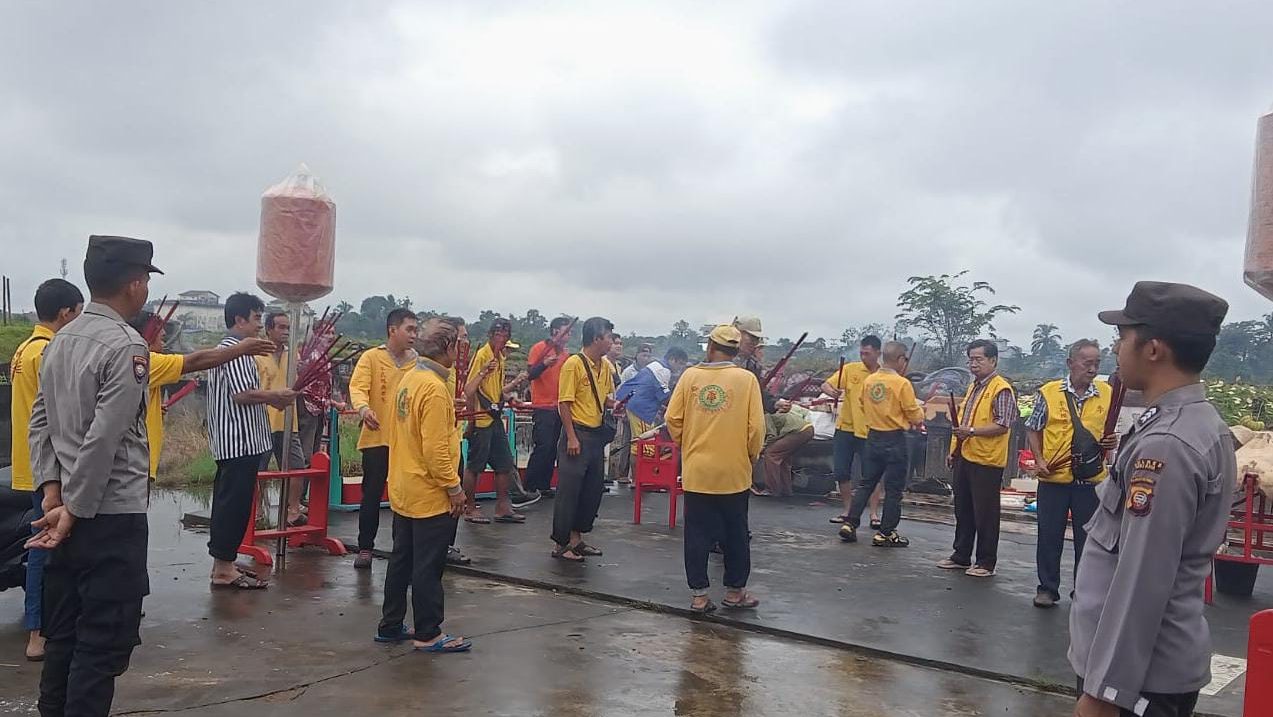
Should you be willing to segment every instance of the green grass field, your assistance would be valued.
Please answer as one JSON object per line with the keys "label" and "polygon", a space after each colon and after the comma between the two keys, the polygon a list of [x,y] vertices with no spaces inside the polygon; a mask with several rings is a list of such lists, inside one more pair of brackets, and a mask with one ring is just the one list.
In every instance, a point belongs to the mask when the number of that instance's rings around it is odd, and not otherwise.
{"label": "green grass field", "polygon": [[23,321],[16,320],[7,325],[0,326],[0,363],[8,363],[17,347],[20,343],[30,336],[33,324]]}

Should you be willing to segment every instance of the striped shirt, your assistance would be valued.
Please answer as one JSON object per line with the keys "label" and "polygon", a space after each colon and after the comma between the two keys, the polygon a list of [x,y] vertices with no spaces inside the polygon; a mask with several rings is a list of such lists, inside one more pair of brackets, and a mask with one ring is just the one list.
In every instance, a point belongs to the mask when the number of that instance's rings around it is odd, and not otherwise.
{"label": "striped shirt", "polygon": [[[266,453],[272,446],[270,427],[265,404],[239,405],[232,400],[235,395],[243,392],[260,390],[260,378],[255,360],[248,355],[209,370],[207,385],[207,423],[210,451],[214,459],[219,461]],[[239,343],[239,337],[227,336],[217,347],[230,347]]]}
{"label": "striped shirt", "polygon": [[[1012,391],[1004,388],[994,398],[992,406],[992,414],[994,423],[999,426],[1010,429],[1019,417],[1019,409]],[[991,380],[998,374],[988,376],[982,380],[975,382],[973,390],[964,407],[963,416],[963,425],[970,425],[971,417],[974,409]]]}

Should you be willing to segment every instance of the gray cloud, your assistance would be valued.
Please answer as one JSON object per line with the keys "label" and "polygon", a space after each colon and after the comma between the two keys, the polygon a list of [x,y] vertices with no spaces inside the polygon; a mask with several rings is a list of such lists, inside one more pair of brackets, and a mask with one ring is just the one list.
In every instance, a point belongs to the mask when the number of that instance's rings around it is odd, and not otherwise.
{"label": "gray cloud", "polygon": [[198,287],[224,292],[252,285],[260,192],[304,161],[326,180],[339,205],[337,300],[387,292],[471,316],[481,309],[609,314],[623,330],[662,332],[680,317],[698,325],[750,311],[764,316],[770,334],[837,336],[844,326],[891,319],[907,275],[970,270],[1024,310],[998,328],[1021,342],[1036,322],[1057,322],[1067,337],[1108,334],[1094,322],[1094,311],[1119,304],[1134,279],[1155,278],[1195,282],[1230,299],[1235,319],[1266,312],[1265,302],[1240,283],[1254,121],[1273,99],[1268,3],[1226,3],[1221,10],[1180,2],[1135,5],[1083,2],[1045,7],[1002,0],[966,3],[739,3],[726,6],[453,4],[167,3],[6,4],[0,11],[0,240],[19,304],[65,255],[76,265],[89,232],[131,232],[152,238],[168,275],[154,284],[160,294]]}

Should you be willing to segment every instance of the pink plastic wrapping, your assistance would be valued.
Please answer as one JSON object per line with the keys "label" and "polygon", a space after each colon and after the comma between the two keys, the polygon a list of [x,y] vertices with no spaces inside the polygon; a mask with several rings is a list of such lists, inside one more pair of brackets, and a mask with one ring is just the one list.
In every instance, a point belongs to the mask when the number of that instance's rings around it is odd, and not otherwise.
{"label": "pink plastic wrapping", "polygon": [[262,196],[260,231],[258,246],[257,285],[270,295],[287,302],[305,302],[325,296],[332,291],[334,276],[334,238],[335,204],[317,178],[302,164],[297,171],[267,190]]}
{"label": "pink plastic wrapping", "polygon": [[1258,122],[1250,214],[1244,265],[1244,281],[1268,299],[1273,299],[1273,112],[1260,118]]}

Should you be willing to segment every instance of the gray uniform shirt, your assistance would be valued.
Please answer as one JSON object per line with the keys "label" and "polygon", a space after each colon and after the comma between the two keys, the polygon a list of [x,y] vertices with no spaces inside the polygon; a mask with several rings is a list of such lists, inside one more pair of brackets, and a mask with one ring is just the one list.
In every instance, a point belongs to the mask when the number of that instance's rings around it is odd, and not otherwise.
{"label": "gray uniform shirt", "polygon": [[1088,535],[1080,563],[1070,621],[1069,661],[1090,695],[1142,715],[1147,705],[1142,693],[1185,693],[1199,690],[1210,681],[1211,640],[1204,614],[1203,586],[1212,558],[1223,538],[1236,478],[1235,444],[1225,423],[1206,398],[1203,385],[1181,387],[1164,395],[1137,420],[1120,447],[1110,478],[1097,488],[1100,506],[1086,527]]}
{"label": "gray uniform shirt", "polygon": [[72,515],[86,520],[100,514],[146,513],[149,454],[145,421],[149,370],[149,353],[145,342],[112,308],[96,303],[87,303],[82,314],[59,331],[44,352],[41,364],[40,387],[33,409],[29,436],[35,485],[61,482],[63,502]]}

